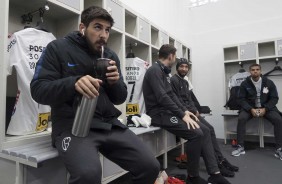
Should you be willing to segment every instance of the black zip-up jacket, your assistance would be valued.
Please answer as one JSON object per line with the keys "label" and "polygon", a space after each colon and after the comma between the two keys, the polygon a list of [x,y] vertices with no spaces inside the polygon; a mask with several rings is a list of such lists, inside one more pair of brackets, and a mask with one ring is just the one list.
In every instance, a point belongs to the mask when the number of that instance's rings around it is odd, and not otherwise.
{"label": "black zip-up jacket", "polygon": [[184,116],[187,109],[182,105],[173,91],[170,82],[170,76],[164,72],[161,66],[161,65],[160,61],[159,63],[153,63],[153,65],[149,68],[145,74],[143,82],[143,92],[145,103],[146,108],[146,112],[149,116],[153,117],[160,114],[164,112],[173,114],[177,116],[182,119]]}
{"label": "black zip-up jacket", "polygon": [[[278,111],[276,105],[279,99],[276,87],[272,80],[262,76],[262,80],[261,93],[260,100],[262,107],[266,109],[266,111],[268,111],[273,110]],[[243,81],[240,87],[239,93],[238,95],[238,99],[241,106],[243,110],[249,111],[253,108],[255,108],[255,101],[257,97],[257,92],[255,87],[251,80],[251,77],[247,77],[245,81]]]}
{"label": "black zip-up jacket", "polygon": [[[75,110],[74,103],[79,95],[75,88],[76,81],[81,77],[89,74],[95,78],[94,63],[101,56],[92,52],[91,52],[86,41],[78,31],[71,33],[64,38],[52,41],[47,46],[37,64],[34,76],[31,82],[31,94],[34,100],[41,104],[51,105],[52,133],[53,137],[70,128],[71,130],[75,115]],[[127,95],[127,88],[120,71],[120,62],[116,54],[107,47],[104,52],[104,57],[109,58],[115,61],[120,75],[120,79],[117,83],[110,85],[105,82],[99,87],[99,96],[94,117],[91,128],[107,129],[110,130],[113,124],[125,128],[125,126],[118,121],[117,117],[121,115],[121,112],[113,106],[123,103],[126,99]]]}
{"label": "black zip-up jacket", "polygon": [[196,114],[197,110],[198,112],[197,108],[196,108],[191,96],[191,91],[189,90],[189,86],[188,81],[176,74],[171,77],[171,85],[174,92],[177,95],[179,100],[188,110],[189,111],[195,114]]}

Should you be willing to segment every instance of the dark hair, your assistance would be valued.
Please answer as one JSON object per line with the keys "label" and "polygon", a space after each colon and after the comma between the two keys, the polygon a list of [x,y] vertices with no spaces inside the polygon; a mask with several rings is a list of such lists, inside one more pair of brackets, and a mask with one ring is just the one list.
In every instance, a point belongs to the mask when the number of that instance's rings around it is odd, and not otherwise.
{"label": "dark hair", "polygon": [[253,64],[249,66],[249,70],[251,70],[252,67],[258,66],[260,69],[261,71],[261,65],[254,63],[256,64]]}
{"label": "dark hair", "polygon": [[91,22],[95,19],[101,19],[105,20],[109,22],[112,27],[114,23],[114,21],[111,15],[104,9],[100,7],[94,6],[92,6],[84,10],[83,11],[81,15],[81,21],[87,28]]}
{"label": "dark hair", "polygon": [[165,45],[162,45],[159,51],[159,59],[167,59],[170,54],[171,54],[175,55],[176,51],[176,49],[173,45],[167,44],[163,44]]}
{"label": "dark hair", "polygon": [[176,70],[181,66],[179,65],[186,64],[187,64],[189,69],[191,64],[186,58],[177,58]]}

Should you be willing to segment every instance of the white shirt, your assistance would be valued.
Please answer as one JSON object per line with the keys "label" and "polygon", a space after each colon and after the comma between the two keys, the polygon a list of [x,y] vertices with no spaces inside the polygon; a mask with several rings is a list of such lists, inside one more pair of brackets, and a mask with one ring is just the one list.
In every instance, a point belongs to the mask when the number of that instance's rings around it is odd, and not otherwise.
{"label": "white shirt", "polygon": [[134,114],[140,114],[145,113],[145,105],[142,87],[143,83],[144,76],[148,68],[149,63],[137,57],[133,58],[126,58],[125,79],[127,86],[128,95],[126,101],[126,105],[127,105],[126,109],[126,113],[127,115]]}
{"label": "white shirt", "polygon": [[18,89],[16,101],[12,115],[11,120],[8,127],[7,134],[14,135],[24,135],[44,131],[47,127],[50,114],[50,107],[45,105],[41,105],[34,101],[31,96],[30,91],[30,83],[33,77],[34,72],[36,64],[40,57],[44,49],[48,43],[55,39],[54,34],[32,28],[28,28],[23,30],[22,30],[15,33],[9,38],[7,51],[8,53],[7,75],[11,75],[12,71],[12,67],[15,67],[17,74],[17,81]]}
{"label": "white shirt", "polygon": [[250,73],[248,72],[239,72],[235,74],[230,78],[228,87],[231,88],[236,86],[240,86],[243,81],[249,76],[250,76]]}

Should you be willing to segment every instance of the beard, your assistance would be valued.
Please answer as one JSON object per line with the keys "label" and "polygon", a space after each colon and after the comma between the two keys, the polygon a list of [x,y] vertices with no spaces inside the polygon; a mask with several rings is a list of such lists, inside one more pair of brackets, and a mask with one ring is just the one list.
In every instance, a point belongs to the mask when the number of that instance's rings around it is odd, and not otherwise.
{"label": "beard", "polygon": [[101,46],[104,46],[104,48],[107,44],[105,40],[103,39],[101,39],[93,43],[87,36],[85,36],[86,40],[87,43],[89,48],[92,52],[97,54],[101,54],[102,51]]}
{"label": "beard", "polygon": [[180,77],[184,78],[188,73],[182,72],[177,72]]}

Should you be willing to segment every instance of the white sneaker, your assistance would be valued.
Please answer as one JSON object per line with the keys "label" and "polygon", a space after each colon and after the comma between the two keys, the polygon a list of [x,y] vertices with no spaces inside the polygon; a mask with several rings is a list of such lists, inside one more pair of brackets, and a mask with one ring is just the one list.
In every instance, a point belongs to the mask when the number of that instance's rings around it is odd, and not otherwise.
{"label": "white sneaker", "polygon": [[243,147],[240,145],[238,145],[236,149],[237,150],[232,151],[232,154],[230,155],[235,156],[240,156],[241,154],[245,154],[245,152],[244,147]]}
{"label": "white sneaker", "polygon": [[278,159],[282,160],[282,148],[279,148],[275,150],[275,154],[274,154],[276,158],[280,158]]}

